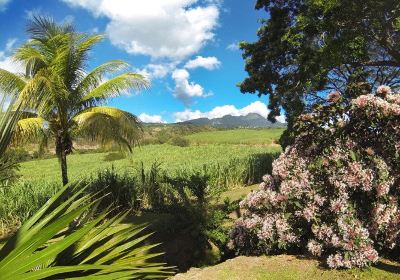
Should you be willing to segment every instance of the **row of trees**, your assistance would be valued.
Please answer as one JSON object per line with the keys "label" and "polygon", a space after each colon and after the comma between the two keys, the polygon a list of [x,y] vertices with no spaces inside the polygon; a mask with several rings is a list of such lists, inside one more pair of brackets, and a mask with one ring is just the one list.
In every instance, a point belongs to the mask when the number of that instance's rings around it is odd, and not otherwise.
{"label": "row of trees", "polygon": [[99,141],[103,143],[115,142],[126,147],[130,150],[141,132],[139,120],[132,114],[112,107],[102,106],[109,98],[118,96],[130,90],[140,90],[148,87],[148,82],[142,75],[130,72],[121,72],[128,68],[128,64],[119,60],[109,61],[87,72],[89,51],[104,38],[99,35],[90,35],[76,32],[71,24],[58,25],[51,18],[35,17],[29,24],[27,29],[30,39],[16,50],[14,57],[15,61],[25,66],[25,73],[13,73],[0,68],[0,90],[16,99],[17,106],[22,110],[13,139],[14,143],[20,143],[24,141],[37,141],[42,145],[47,145],[48,141],[54,141],[57,156],[61,164],[62,181],[64,185],[68,183],[67,166],[67,155],[73,151],[73,137],[81,137]]}

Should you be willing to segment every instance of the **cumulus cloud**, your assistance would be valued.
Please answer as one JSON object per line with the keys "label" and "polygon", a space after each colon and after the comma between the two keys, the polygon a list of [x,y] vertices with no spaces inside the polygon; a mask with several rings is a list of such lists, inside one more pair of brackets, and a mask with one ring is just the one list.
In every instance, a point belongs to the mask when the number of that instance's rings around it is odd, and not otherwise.
{"label": "cumulus cloud", "polygon": [[152,64],[152,63],[145,66],[145,67],[141,69],[137,69],[137,71],[150,79],[158,79],[163,78],[175,69],[176,65],[176,63]]}
{"label": "cumulus cloud", "polygon": [[11,0],[0,0],[0,12],[5,10],[7,5]]}
{"label": "cumulus cloud", "polygon": [[184,69],[175,69],[172,74],[172,78],[175,82],[175,88],[173,93],[175,97],[181,100],[186,104],[184,105],[188,105],[191,103],[191,99],[194,97],[205,97],[210,95],[205,94],[204,90],[202,86],[193,82],[189,82],[190,75],[188,71]]}
{"label": "cumulus cloud", "polygon": [[217,68],[221,65],[221,62],[215,57],[207,57],[197,56],[196,58],[187,62],[184,67],[188,69],[193,69],[201,67],[206,69],[209,70],[213,70]]}
{"label": "cumulus cloud", "polygon": [[[207,118],[211,119],[218,118],[228,115],[237,116],[245,116],[251,113],[256,113],[266,118],[270,111],[265,104],[259,101],[255,101],[249,105],[239,109],[233,105],[229,105],[219,106],[216,107],[210,111],[206,112],[202,112],[198,110],[193,111],[188,109],[182,112],[178,112],[174,113],[174,117],[176,122],[180,122],[200,118]],[[284,117],[280,116],[276,119],[281,122],[285,122]]]}
{"label": "cumulus cloud", "polygon": [[143,113],[138,116],[141,121],[147,123],[166,123],[162,118],[162,116],[158,115],[151,115],[144,113]]}
{"label": "cumulus cloud", "polygon": [[218,24],[219,12],[219,7],[214,0],[206,2],[198,0],[137,0],[133,1],[125,0],[62,0],[70,5],[84,8],[90,11],[97,17],[101,16],[109,19],[109,23],[107,24],[106,31],[112,43],[124,49],[129,53],[136,54],[148,55],[154,58],[158,58],[165,57],[174,60],[180,60],[185,58],[198,52],[206,43],[214,38],[214,30]]}

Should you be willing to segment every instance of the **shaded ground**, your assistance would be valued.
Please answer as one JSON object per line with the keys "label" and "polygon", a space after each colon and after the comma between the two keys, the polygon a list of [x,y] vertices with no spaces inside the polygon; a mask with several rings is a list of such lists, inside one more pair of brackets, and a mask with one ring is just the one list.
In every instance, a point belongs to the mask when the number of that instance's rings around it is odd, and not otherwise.
{"label": "shaded ground", "polygon": [[343,280],[352,279],[374,279],[378,280],[391,279],[400,279],[400,264],[384,260],[376,266],[369,269],[362,270],[358,269],[336,271],[338,270],[330,270],[319,267],[319,261],[295,256],[281,255],[279,256],[247,257],[241,256],[217,265],[201,269],[193,268],[186,273],[179,274],[172,278],[175,280],[239,280],[255,280],[260,279],[264,280],[275,279],[283,280],[287,279],[294,280],[299,279],[318,280],[339,279]]}

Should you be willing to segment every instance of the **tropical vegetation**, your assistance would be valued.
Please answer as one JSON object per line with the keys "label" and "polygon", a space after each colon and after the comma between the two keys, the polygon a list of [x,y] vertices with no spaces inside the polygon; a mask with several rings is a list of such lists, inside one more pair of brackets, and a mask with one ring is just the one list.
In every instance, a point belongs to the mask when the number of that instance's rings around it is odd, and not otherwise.
{"label": "tropical vegetation", "polygon": [[[256,0],[256,9],[264,9],[268,14],[257,34],[258,42],[241,44],[248,77],[239,85],[242,92],[269,96],[270,121],[285,112],[289,128],[257,129],[221,129],[204,125],[196,126],[191,123],[142,125],[135,115],[106,105],[110,99],[135,90],[146,90],[150,84],[143,75],[131,72],[128,64],[119,60],[112,60],[91,69],[89,56],[103,36],[77,32],[71,23],[58,24],[52,18],[37,16],[30,20],[27,29],[29,39],[14,51],[13,60],[24,67],[23,74],[0,70],[0,279],[143,279],[166,278],[175,272],[217,263],[239,255],[295,254],[302,256],[258,257],[241,257],[210,270],[213,279],[231,277],[232,269],[225,268],[246,261],[246,266],[240,274],[255,279],[269,277],[303,277],[304,256],[311,258],[307,276],[322,279],[337,277],[391,277],[399,271],[400,237],[400,106],[399,79],[400,5],[398,1],[290,0]],[[316,269],[316,259],[324,265]],[[360,270],[372,265],[376,267],[366,271]]]}
{"label": "tropical vegetation", "polygon": [[[110,218],[110,207],[94,216],[96,206],[103,200],[97,193],[82,195],[86,188],[77,184],[75,185],[66,185],[33,214],[3,246],[0,250],[0,274],[2,279],[40,279],[57,276],[57,277],[80,278],[89,276],[95,279],[117,279],[123,277],[129,277],[130,279],[148,277],[153,278],[164,277],[171,272],[163,264],[143,262],[146,260],[158,256],[160,254],[149,254],[148,250],[158,245],[140,245],[150,234],[139,236],[145,226],[135,227],[121,223],[127,213],[120,213]],[[4,156],[13,136],[21,113],[20,109],[21,103],[16,103],[18,99],[11,99],[6,112],[1,115],[0,124],[1,129],[0,142],[0,159],[4,162]]]}
{"label": "tropical vegetation", "polygon": [[25,73],[15,74],[0,68],[0,89],[7,93],[18,94],[19,102],[25,106],[24,111],[18,123],[15,138],[16,143],[29,140],[38,140],[44,147],[51,139],[55,144],[55,150],[61,166],[63,184],[68,184],[67,163],[66,157],[73,151],[73,138],[78,137],[96,140],[104,144],[112,141],[126,146],[131,151],[131,145],[138,140],[140,132],[140,125],[138,119],[130,113],[114,108],[106,106],[99,106],[107,101],[110,97],[114,97],[132,89],[140,90],[147,87],[148,83],[142,75],[128,72],[112,77],[112,75],[126,69],[128,65],[122,61],[109,61],[87,72],[88,56],[89,52],[103,37],[99,35],[91,35],[75,32],[71,24],[57,25],[51,18],[39,17],[34,17],[29,24],[27,29],[30,39],[23,45],[17,49],[14,56],[15,60],[26,66]]}
{"label": "tropical vegetation", "polygon": [[318,102],[325,101],[330,91],[339,91],[349,101],[359,95],[375,90],[382,83],[395,89],[399,87],[400,53],[400,5],[399,1],[353,0],[257,0],[255,7],[268,13],[257,33],[258,38],[257,42],[243,42],[241,46],[246,64],[245,69],[249,75],[240,85],[241,92],[269,96],[270,120],[280,115],[282,107],[287,117],[288,129],[281,139],[281,143],[285,146],[292,143],[295,135],[292,129],[296,118],[301,114],[310,110],[310,105]]}
{"label": "tropical vegetation", "polygon": [[338,92],[331,93],[327,104],[315,108],[312,114],[303,114],[295,126],[297,136],[293,145],[287,147],[285,151],[273,164],[272,175],[266,175],[259,191],[253,192],[240,204],[245,209],[244,216],[237,221],[231,234],[233,245],[239,252],[247,254],[251,253],[308,252],[318,258],[322,258],[330,268],[342,268],[365,267],[378,261],[379,254],[390,256],[398,256],[400,252],[400,192],[399,185],[400,95],[393,93],[389,86],[380,86],[375,94],[364,94],[347,103]]}

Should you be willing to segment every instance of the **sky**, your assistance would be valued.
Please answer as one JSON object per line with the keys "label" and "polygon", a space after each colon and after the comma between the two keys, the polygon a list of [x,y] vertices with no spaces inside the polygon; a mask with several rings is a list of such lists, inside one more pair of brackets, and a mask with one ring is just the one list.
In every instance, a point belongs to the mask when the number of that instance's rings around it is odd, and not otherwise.
{"label": "sky", "polygon": [[[82,0],[0,0],[0,68],[15,72],[19,71],[23,68],[12,61],[13,51],[28,38],[25,32],[27,21],[34,15],[52,16],[57,22],[72,22],[80,32],[105,34],[105,39],[92,50],[87,71],[109,60],[122,59],[130,64],[130,71],[141,73],[151,81],[150,89],[139,92],[131,92],[109,101],[108,105],[114,106],[137,115],[143,122],[177,122],[202,117],[215,118],[230,114],[236,116],[251,113],[258,113],[264,117],[268,116],[267,97],[260,98],[252,94],[242,94],[237,86],[246,76],[241,50],[237,47],[240,41],[257,41],[256,31],[260,26],[259,20],[267,16],[266,12],[254,10],[255,0]],[[284,117],[277,117],[282,122]]]}

